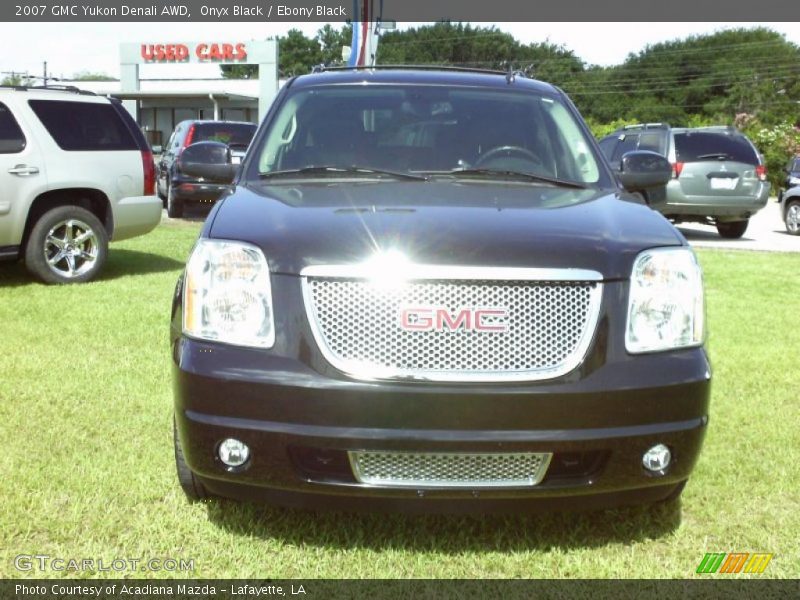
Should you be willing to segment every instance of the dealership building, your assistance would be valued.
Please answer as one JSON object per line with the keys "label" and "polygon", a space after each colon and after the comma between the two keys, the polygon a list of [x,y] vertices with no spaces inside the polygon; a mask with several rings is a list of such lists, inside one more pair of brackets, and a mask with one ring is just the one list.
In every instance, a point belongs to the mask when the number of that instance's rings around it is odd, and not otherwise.
{"label": "dealership building", "polygon": [[[68,85],[72,85],[100,94],[119,98],[141,126],[152,146],[162,146],[168,139],[176,124],[186,119],[207,119],[258,122],[268,109],[279,88],[277,64],[277,42],[272,40],[242,42],[226,41],[120,44],[120,81],[101,81],[59,82]],[[258,77],[253,79],[191,78],[139,78],[142,65],[179,65],[208,64],[212,65],[235,64],[258,64]]]}

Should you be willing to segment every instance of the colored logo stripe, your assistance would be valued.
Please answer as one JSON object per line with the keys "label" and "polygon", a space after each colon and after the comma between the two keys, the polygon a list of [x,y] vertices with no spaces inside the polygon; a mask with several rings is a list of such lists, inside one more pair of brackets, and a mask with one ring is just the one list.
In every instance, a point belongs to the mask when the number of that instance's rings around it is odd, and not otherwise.
{"label": "colored logo stripe", "polygon": [[764,572],[767,566],[773,557],[773,553],[732,553],[728,554],[724,553],[706,553],[697,568],[696,572],[700,574],[711,574],[719,572],[727,574],[748,573],[754,573],[759,574]]}
{"label": "colored logo stripe", "polygon": [[696,573],[716,573],[725,557],[725,553],[706,553],[697,569]]}
{"label": "colored logo stripe", "polygon": [[744,569],[744,573],[763,573],[774,555],[772,554],[765,554],[752,554]]}
{"label": "colored logo stripe", "polygon": [[749,555],[748,553],[729,553],[721,569],[720,573],[739,573],[742,569]]}

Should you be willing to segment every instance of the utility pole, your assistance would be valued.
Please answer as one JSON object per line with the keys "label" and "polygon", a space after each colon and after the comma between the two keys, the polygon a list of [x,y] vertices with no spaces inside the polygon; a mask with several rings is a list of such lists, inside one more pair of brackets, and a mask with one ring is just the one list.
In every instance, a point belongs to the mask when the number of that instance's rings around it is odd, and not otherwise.
{"label": "utility pole", "polygon": [[46,88],[48,80],[47,71],[47,61],[43,61],[43,84]]}
{"label": "utility pole", "polygon": [[352,38],[350,54],[347,60],[348,66],[375,66],[378,43],[381,30],[392,29],[396,26],[393,21],[383,22],[383,0],[353,0],[354,13],[352,23]]}

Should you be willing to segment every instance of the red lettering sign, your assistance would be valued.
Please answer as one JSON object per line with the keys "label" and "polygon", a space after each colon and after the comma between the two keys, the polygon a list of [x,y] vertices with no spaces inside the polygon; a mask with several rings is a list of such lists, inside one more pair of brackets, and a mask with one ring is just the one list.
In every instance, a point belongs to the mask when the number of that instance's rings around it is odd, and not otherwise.
{"label": "red lettering sign", "polygon": [[[229,43],[198,43],[194,50],[195,57],[202,62],[224,62],[243,61],[247,59],[246,45],[242,43],[233,44]],[[148,62],[188,62],[190,55],[190,49],[185,44],[141,44],[141,57]]]}

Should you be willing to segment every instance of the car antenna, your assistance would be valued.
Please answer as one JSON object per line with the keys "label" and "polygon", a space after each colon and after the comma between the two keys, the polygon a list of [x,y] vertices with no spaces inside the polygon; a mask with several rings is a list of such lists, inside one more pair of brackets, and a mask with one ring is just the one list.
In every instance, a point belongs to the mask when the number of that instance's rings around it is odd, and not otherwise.
{"label": "car antenna", "polygon": [[509,65],[508,71],[506,74],[506,80],[508,84],[513,84],[517,76],[525,78],[529,77],[528,71],[532,69],[533,65],[529,65],[526,69],[514,69],[512,64],[510,62]]}

